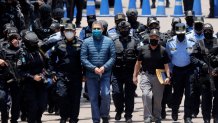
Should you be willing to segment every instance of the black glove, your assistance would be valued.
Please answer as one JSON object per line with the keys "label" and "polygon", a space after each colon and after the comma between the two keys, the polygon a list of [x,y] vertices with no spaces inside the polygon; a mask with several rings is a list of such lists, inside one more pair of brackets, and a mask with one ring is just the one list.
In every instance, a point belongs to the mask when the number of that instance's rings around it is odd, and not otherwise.
{"label": "black glove", "polygon": [[212,73],[217,74],[218,74],[218,67],[217,67],[213,69]]}
{"label": "black glove", "polygon": [[204,72],[208,72],[208,68],[209,68],[207,64],[205,62],[202,67],[202,71]]}

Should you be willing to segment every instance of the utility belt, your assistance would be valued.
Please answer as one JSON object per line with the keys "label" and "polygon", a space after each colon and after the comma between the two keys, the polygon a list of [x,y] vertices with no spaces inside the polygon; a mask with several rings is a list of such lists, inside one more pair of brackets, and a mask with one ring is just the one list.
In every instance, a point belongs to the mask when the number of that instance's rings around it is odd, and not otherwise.
{"label": "utility belt", "polygon": [[183,67],[176,66],[174,65],[173,69],[181,70],[185,70],[193,68],[193,66],[194,65],[190,64],[188,65],[187,65]]}

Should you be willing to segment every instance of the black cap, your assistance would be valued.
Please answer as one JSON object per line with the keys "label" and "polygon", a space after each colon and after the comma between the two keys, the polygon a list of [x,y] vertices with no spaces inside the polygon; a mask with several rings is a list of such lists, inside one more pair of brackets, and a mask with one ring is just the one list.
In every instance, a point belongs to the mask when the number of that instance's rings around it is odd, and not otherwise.
{"label": "black cap", "polygon": [[92,22],[96,21],[96,15],[87,15],[87,22]]}
{"label": "black cap", "polygon": [[114,19],[116,20],[114,21],[125,21],[126,19],[124,14],[122,13],[117,13],[119,14],[115,15]]}
{"label": "black cap", "polygon": [[34,32],[28,31],[24,36],[23,41],[26,42],[30,43],[31,45],[31,43],[35,44],[39,42],[39,38],[38,37]]}
{"label": "black cap", "polygon": [[213,31],[213,27],[210,23],[206,23],[206,25],[205,23],[203,27],[204,29],[205,30],[209,30]]}
{"label": "black cap", "polygon": [[175,25],[175,28],[176,34],[185,34],[186,32],[186,28],[184,23],[179,23]]}
{"label": "black cap", "polygon": [[135,9],[129,9],[126,13],[127,17],[133,16],[136,17],[138,16],[138,11]]}
{"label": "black cap", "polygon": [[204,23],[204,18],[200,16],[199,17],[195,17],[194,19],[194,23]]}
{"label": "black cap", "polygon": [[149,36],[156,35],[156,36],[160,36],[159,30],[155,29],[152,29],[150,32]]}
{"label": "black cap", "polygon": [[68,23],[66,24],[64,29],[67,30],[75,30],[76,29],[75,25],[71,23]]}
{"label": "black cap", "polygon": [[187,10],[189,11],[185,11],[185,16],[188,17],[194,17],[195,16],[195,12],[191,10]]}
{"label": "black cap", "polygon": [[172,24],[170,25],[174,25],[176,23],[181,23],[181,19],[178,17],[174,17],[172,20]]}

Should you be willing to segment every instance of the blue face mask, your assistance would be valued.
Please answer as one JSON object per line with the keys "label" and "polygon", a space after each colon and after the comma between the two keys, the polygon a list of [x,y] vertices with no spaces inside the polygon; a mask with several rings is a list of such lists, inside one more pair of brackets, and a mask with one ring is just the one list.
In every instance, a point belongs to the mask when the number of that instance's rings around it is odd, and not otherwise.
{"label": "blue face mask", "polygon": [[94,39],[101,39],[102,35],[102,31],[100,30],[93,30],[92,33]]}

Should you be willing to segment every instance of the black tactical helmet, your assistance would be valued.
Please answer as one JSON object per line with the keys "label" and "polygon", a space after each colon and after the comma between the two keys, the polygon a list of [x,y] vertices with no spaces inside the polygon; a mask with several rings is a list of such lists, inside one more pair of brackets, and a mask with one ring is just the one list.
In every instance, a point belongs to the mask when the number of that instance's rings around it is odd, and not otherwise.
{"label": "black tactical helmet", "polygon": [[155,16],[152,17],[148,17],[147,20],[147,26],[148,26],[150,21],[153,20],[157,20],[157,17],[153,17]]}
{"label": "black tactical helmet", "polygon": [[23,39],[24,43],[33,44],[33,45],[38,43],[39,42],[39,38],[38,37],[34,32],[28,31],[24,34]]}
{"label": "black tactical helmet", "polygon": [[131,29],[131,26],[129,22],[125,21],[121,21],[118,25],[118,28],[119,30],[126,29],[126,30],[129,29],[127,30]]}
{"label": "black tactical helmet", "polygon": [[53,17],[56,18],[63,18],[64,17],[64,13],[63,9],[59,8],[55,8],[57,9],[54,9],[53,13]]}
{"label": "black tactical helmet", "polygon": [[132,17],[130,16],[137,17],[138,15],[138,11],[135,9],[129,9],[128,11],[127,9],[126,16],[128,17]]}
{"label": "black tactical helmet", "polygon": [[47,4],[44,4],[40,6],[39,11],[41,18],[46,19],[50,17],[51,15],[51,6]]}
{"label": "black tactical helmet", "polygon": [[186,32],[186,27],[184,23],[179,23],[175,25],[175,32],[177,35],[180,34],[185,34]]}
{"label": "black tactical helmet", "polygon": [[160,36],[159,30],[155,29],[152,29],[149,34],[149,36],[156,35],[156,36]]}
{"label": "black tactical helmet", "polygon": [[194,17],[195,16],[195,12],[191,10],[187,10],[189,11],[185,11],[185,17]]}
{"label": "black tactical helmet", "polygon": [[181,19],[178,17],[174,17],[172,20],[171,26],[172,25],[173,26],[178,23],[181,23]]}
{"label": "black tactical helmet", "polygon": [[160,24],[158,20],[150,20],[148,24],[149,25],[147,25],[150,30],[153,29],[160,29]]}
{"label": "black tactical helmet", "polygon": [[205,25],[204,23],[203,29],[205,30],[209,30],[213,31],[213,27],[210,23],[206,23]]}

